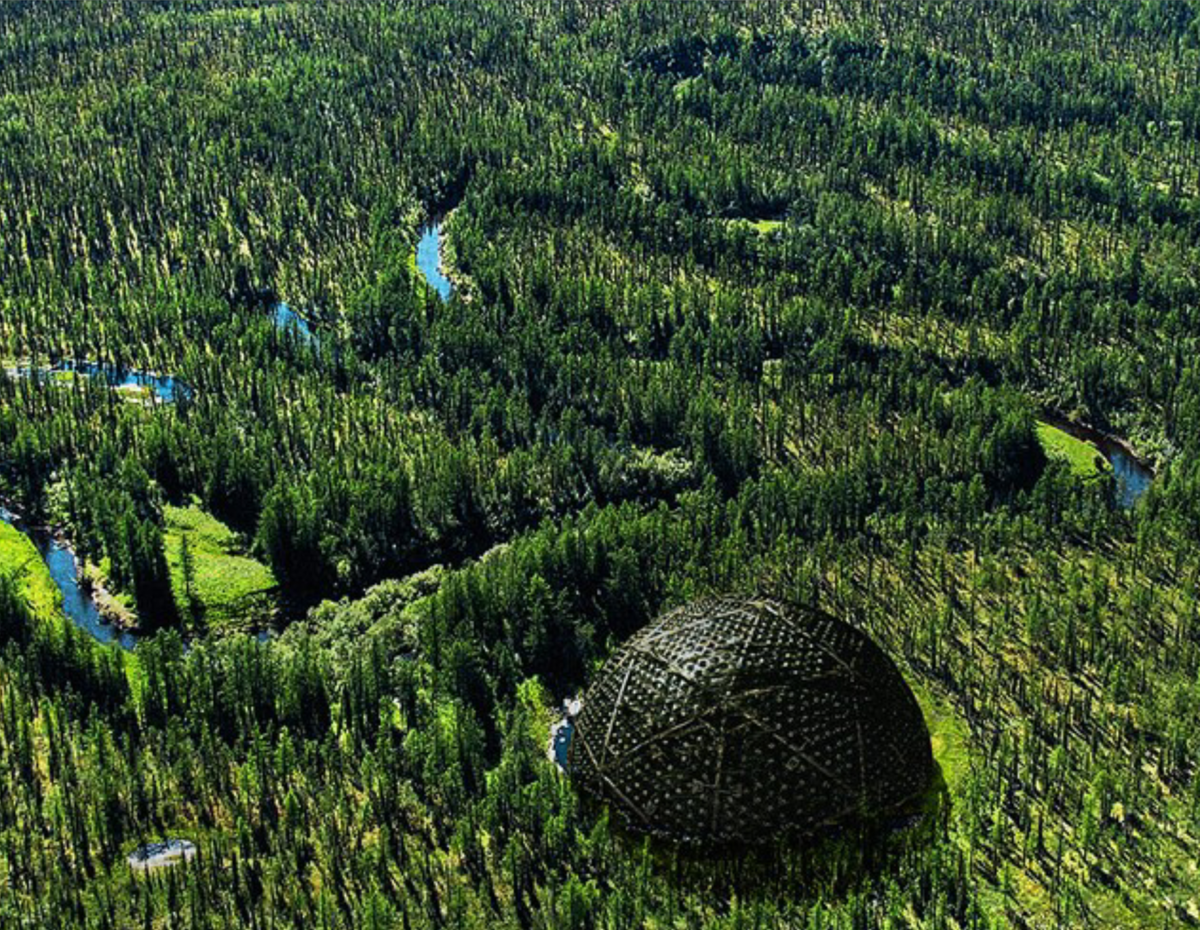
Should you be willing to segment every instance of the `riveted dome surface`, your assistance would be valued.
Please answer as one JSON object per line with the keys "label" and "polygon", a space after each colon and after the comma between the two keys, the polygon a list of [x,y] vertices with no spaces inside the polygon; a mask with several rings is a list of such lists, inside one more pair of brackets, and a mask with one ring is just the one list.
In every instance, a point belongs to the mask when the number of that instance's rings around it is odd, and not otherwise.
{"label": "riveted dome surface", "polygon": [[727,597],[698,601],[666,613],[634,636],[614,654],[588,690],[570,747],[570,770],[581,785],[608,800],[631,827],[684,840],[719,842],[763,843],[783,833],[798,834],[854,814],[887,812],[923,793],[932,777],[932,754],[927,727],[914,696],[890,659],[864,634],[826,614],[765,599]]}

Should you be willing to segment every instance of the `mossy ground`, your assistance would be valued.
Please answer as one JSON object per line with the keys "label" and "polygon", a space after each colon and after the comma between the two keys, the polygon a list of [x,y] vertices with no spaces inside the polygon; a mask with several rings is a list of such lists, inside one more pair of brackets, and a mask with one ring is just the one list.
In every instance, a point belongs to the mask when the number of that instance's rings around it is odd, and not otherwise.
{"label": "mossy ground", "polygon": [[739,225],[747,227],[759,235],[768,235],[779,231],[783,226],[783,221],[778,219],[764,218],[759,218],[755,219],[746,217],[740,217],[730,221],[731,225],[735,226]]}

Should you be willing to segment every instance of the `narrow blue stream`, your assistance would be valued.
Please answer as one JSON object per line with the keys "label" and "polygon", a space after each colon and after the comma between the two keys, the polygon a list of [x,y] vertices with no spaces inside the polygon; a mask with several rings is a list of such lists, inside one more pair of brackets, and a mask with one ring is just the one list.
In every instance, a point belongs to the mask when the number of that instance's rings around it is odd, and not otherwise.
{"label": "narrow blue stream", "polygon": [[17,528],[30,538],[48,567],[52,578],[62,594],[64,613],[78,627],[84,630],[102,643],[116,642],[123,649],[132,650],[136,644],[137,637],[108,623],[103,619],[95,602],[80,586],[78,562],[73,552],[44,531],[30,530],[11,512],[0,506],[0,520]]}
{"label": "narrow blue stream", "polygon": [[18,378],[36,377],[41,380],[51,380],[57,375],[73,374],[82,376],[103,378],[110,388],[149,388],[160,402],[169,403],[191,397],[191,389],[172,375],[163,375],[102,363],[64,360],[51,367],[32,368],[24,366],[9,371]]}

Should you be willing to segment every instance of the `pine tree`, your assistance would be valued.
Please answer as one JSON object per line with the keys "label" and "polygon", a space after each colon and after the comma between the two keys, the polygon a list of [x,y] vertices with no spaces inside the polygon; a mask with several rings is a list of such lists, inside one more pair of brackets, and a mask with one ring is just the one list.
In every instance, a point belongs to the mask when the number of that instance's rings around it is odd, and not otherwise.
{"label": "pine tree", "polygon": [[180,548],[180,565],[184,589],[185,606],[188,623],[193,626],[201,620],[202,605],[197,595],[195,585],[195,562],[189,533],[185,532],[181,535]]}

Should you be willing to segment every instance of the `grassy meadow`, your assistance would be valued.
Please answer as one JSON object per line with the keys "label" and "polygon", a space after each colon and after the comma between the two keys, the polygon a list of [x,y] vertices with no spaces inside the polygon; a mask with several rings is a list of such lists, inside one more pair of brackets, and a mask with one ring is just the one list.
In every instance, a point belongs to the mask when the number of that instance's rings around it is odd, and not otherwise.
{"label": "grassy meadow", "polygon": [[[236,533],[194,504],[184,507],[170,506],[164,507],[166,552],[173,590],[181,616],[212,629],[228,631],[258,627],[267,624],[274,615],[277,580],[269,568],[248,555]],[[190,548],[194,567],[190,594],[182,557],[185,540]]]}

